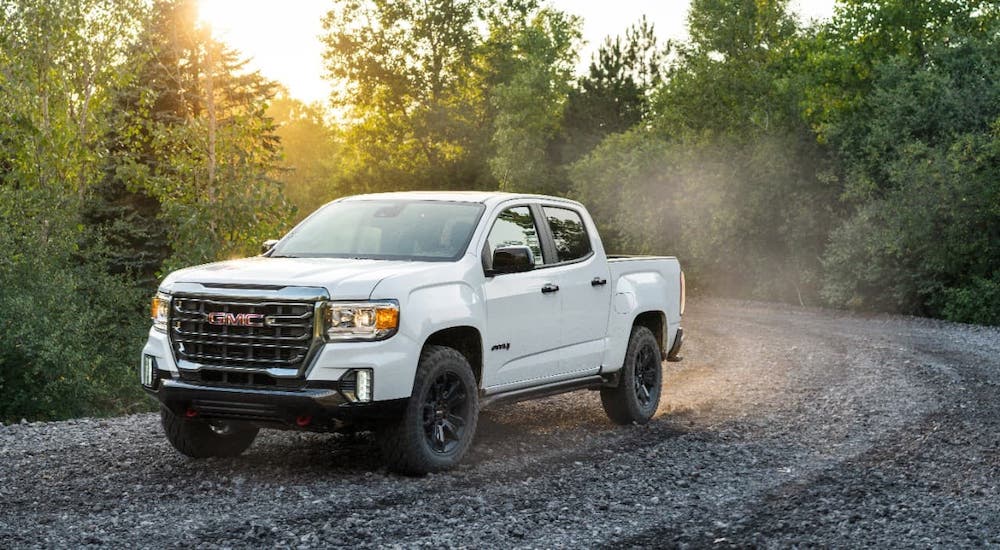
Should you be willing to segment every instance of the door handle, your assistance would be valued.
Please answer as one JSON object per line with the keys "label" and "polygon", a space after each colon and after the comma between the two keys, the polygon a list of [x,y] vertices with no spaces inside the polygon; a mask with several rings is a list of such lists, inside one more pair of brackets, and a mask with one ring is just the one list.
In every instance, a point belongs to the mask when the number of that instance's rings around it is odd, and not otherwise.
{"label": "door handle", "polygon": [[553,293],[558,291],[559,290],[559,286],[550,283],[546,283],[541,289],[542,294],[543,293]]}
{"label": "door handle", "polygon": [[604,278],[598,277],[596,277],[592,279],[591,284],[593,286],[601,286],[606,284],[607,280]]}

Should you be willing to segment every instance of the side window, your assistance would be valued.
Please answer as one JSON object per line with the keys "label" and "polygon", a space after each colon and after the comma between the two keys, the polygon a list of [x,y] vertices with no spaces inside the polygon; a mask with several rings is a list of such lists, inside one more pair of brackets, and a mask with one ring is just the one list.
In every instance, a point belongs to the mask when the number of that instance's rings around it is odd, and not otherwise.
{"label": "side window", "polygon": [[544,262],[537,229],[530,210],[526,205],[507,209],[499,215],[488,237],[488,253],[491,260],[496,247],[522,245],[527,246],[533,251],[535,266],[541,266]]}
{"label": "side window", "polygon": [[592,251],[590,240],[583,221],[578,213],[568,209],[547,206],[543,209],[555,243],[557,258],[557,262],[563,262],[575,260],[587,256]]}

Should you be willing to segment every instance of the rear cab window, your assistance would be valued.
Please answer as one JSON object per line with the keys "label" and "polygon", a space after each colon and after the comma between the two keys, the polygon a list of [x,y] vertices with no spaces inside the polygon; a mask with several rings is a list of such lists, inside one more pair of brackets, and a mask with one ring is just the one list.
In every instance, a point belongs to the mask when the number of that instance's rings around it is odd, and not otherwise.
{"label": "rear cab window", "polygon": [[566,208],[547,206],[542,207],[555,247],[556,262],[560,263],[576,261],[588,257],[592,252],[591,241],[582,218],[577,211]]}

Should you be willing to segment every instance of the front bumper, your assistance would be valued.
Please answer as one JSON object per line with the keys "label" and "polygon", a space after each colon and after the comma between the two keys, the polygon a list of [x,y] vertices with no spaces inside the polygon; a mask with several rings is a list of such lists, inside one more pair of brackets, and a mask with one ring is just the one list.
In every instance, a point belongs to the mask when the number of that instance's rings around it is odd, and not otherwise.
{"label": "front bumper", "polygon": [[[353,369],[371,369],[373,373],[373,401],[387,401],[410,397],[417,364],[417,357],[413,352],[421,347],[403,331],[386,340],[371,342],[341,342],[324,344],[317,352],[308,366],[305,376],[288,377],[276,380],[278,385],[296,385],[320,383],[334,384]],[[141,355],[153,357],[159,369],[173,373],[173,378],[191,382],[190,378],[201,378],[200,370],[223,370],[216,366],[181,366],[176,362],[166,333],[151,328]],[[261,370],[259,374],[268,374]],[[207,379],[202,382],[213,382]]]}
{"label": "front bumper", "polygon": [[173,413],[181,417],[243,421],[271,427],[317,431],[333,431],[349,424],[365,424],[398,417],[406,406],[407,399],[361,403],[351,403],[331,384],[316,384],[294,389],[268,389],[204,385],[172,378],[169,372],[159,371],[153,387],[143,387],[147,392],[156,398]]}

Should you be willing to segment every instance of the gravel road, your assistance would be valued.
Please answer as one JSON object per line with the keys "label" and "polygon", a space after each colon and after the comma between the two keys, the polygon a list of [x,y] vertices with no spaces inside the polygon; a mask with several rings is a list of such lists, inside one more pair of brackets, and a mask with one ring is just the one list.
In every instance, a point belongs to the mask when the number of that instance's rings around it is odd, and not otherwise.
{"label": "gravel road", "polygon": [[410,479],[385,472],[369,437],[265,431],[247,453],[238,459],[194,461],[175,453],[163,437],[156,415],[0,426],[0,547],[226,547],[433,546],[516,547],[810,546],[945,547],[1000,544],[1000,330],[899,316],[864,316],[767,304],[709,300],[689,303],[683,363],[665,363],[664,398],[657,418],[647,426],[615,427],[605,418],[596,393],[586,391],[484,411],[472,453],[457,471]]}

